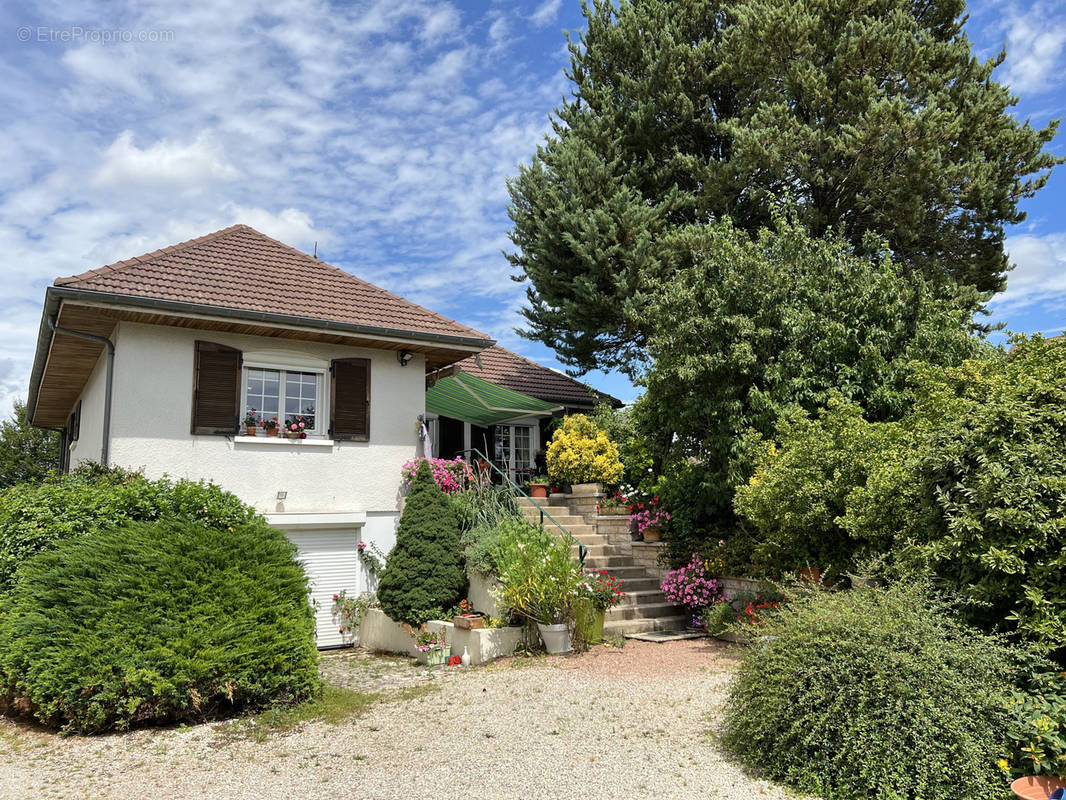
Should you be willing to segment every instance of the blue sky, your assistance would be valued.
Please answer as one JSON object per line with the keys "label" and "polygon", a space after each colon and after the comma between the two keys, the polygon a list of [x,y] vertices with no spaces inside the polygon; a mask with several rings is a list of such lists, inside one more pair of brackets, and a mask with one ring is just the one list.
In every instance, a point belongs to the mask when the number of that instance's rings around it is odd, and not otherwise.
{"label": "blue sky", "polygon": [[[578,0],[455,3],[387,0],[341,4],[250,0],[178,4],[156,0],[135,3],[41,2],[30,7],[7,0],[0,7],[0,244],[7,283],[0,300],[0,410],[26,390],[44,290],[50,280],[242,222],[305,250],[317,243],[323,259],[490,334],[506,346],[555,367],[551,352],[514,335],[523,295],[500,251],[508,247],[505,181],[534,151],[548,127],[548,114],[566,90],[564,30],[581,27]],[[979,54],[988,56],[1006,44],[1009,58],[996,75],[1022,97],[1016,112],[1040,125],[1066,113],[1066,0],[1023,2],[972,2],[968,32]],[[1010,231],[1009,250],[1018,267],[992,311],[1013,330],[1058,333],[1066,326],[1066,170],[1060,169],[1038,197],[1025,203],[1029,219]],[[636,392],[622,376],[591,374],[590,383],[630,401]],[[1066,132],[1050,148],[1066,155]]]}

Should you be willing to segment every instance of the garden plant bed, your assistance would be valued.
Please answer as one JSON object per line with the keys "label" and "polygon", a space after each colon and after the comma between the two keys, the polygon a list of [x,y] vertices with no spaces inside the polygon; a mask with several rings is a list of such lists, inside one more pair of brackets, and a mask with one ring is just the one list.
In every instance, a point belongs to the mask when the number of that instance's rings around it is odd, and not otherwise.
{"label": "garden plant bed", "polygon": [[[706,798],[790,797],[783,789],[748,776],[719,750],[712,737],[736,650],[728,645],[706,639],[665,644],[630,642],[623,648],[597,647],[586,654],[555,658],[513,657],[485,667],[426,669],[403,657],[376,657],[359,649],[323,654],[322,673],[327,685],[375,695],[349,714],[307,719],[279,732],[268,731],[263,717],[179,728],[149,729],[100,737],[62,737],[0,719],[0,798],[99,798],[287,798],[292,796],[381,799],[438,796],[597,798],[636,797]],[[477,752],[477,759],[455,759],[457,741]]]}

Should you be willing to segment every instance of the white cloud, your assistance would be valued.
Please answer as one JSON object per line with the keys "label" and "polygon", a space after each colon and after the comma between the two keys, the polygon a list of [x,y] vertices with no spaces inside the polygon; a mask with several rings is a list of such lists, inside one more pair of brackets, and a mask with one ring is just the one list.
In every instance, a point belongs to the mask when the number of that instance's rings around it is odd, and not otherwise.
{"label": "white cloud", "polygon": [[1000,78],[1016,93],[1031,94],[1049,90],[1062,83],[1066,45],[1066,20],[1045,4],[1037,3],[1024,14],[1015,14],[1008,16],[1007,38],[1007,57],[1001,69],[1006,70]]}
{"label": "white cloud", "polygon": [[150,184],[166,188],[201,188],[207,183],[238,179],[240,172],[226,158],[221,145],[211,134],[202,133],[192,142],[184,144],[162,139],[142,150],[135,145],[133,132],[128,130],[122,132],[104,154],[103,161],[93,177],[98,185],[127,187],[131,184]]}
{"label": "white cloud", "polygon": [[530,18],[534,25],[540,27],[544,27],[554,22],[558,15],[561,5],[562,0],[545,0],[533,13]]}
{"label": "white cloud", "polygon": [[1044,236],[1030,235],[1011,236],[1007,239],[1006,248],[1015,267],[1007,276],[1007,290],[995,298],[991,306],[1001,317],[1005,312],[1052,301],[1061,301],[1066,298],[1066,233],[1053,233]]}

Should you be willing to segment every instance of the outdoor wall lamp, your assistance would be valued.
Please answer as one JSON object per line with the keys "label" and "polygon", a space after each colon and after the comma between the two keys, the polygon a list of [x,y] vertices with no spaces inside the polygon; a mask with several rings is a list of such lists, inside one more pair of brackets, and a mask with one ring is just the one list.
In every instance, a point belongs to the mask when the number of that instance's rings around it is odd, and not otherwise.
{"label": "outdoor wall lamp", "polygon": [[398,352],[397,358],[401,366],[407,366],[413,358],[414,354],[405,350],[403,350]]}

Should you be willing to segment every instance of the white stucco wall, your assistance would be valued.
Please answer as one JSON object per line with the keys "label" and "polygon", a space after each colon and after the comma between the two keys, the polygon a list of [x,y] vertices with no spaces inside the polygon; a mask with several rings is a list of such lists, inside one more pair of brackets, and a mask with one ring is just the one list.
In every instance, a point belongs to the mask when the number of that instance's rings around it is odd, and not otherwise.
{"label": "white stucco wall", "polygon": [[100,462],[102,457],[104,401],[105,394],[106,348],[101,354],[80,397],[82,405],[79,437],[70,450],[70,463],[71,469],[87,462]]}
{"label": "white stucco wall", "polygon": [[[393,352],[290,340],[124,323],[119,324],[115,362],[111,463],[142,470],[149,476],[213,480],[262,512],[369,511],[366,534],[386,549],[390,544],[400,506],[400,467],[417,453],[416,417],[424,411],[424,358],[416,355],[407,367],[401,367]],[[279,350],[321,360],[324,367],[334,358],[361,357],[371,358],[371,417],[369,442],[336,442],[327,446],[312,443],[220,436],[190,434],[195,340],[199,338],[246,351]],[[88,410],[83,410],[82,439],[86,438]],[[277,501],[278,491],[287,493],[284,501]]]}

